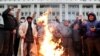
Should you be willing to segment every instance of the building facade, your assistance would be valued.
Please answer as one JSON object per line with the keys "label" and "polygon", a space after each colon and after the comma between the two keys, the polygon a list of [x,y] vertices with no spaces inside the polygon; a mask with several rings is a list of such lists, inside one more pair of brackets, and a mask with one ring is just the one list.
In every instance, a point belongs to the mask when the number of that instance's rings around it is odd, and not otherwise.
{"label": "building facade", "polygon": [[75,16],[82,15],[83,15],[84,19],[87,19],[87,13],[90,12],[94,12],[96,15],[99,21],[100,19],[100,0],[0,0],[0,13],[1,13],[9,6],[14,6],[16,8],[20,8],[21,10],[20,16],[21,15],[20,17],[24,16],[24,17],[32,15],[35,11],[36,13],[36,18],[40,16],[42,13],[46,11],[48,7],[50,7],[54,10],[51,11],[53,11],[51,15],[52,17],[50,18],[55,18],[55,16],[59,16],[61,22],[64,18],[65,19],[73,20],[77,17]]}

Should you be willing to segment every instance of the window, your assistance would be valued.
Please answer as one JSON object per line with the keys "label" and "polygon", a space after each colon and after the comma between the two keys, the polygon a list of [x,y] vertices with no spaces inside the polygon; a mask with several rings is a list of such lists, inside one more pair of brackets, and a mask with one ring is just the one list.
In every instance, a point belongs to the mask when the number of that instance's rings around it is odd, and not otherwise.
{"label": "window", "polygon": [[24,16],[24,14],[25,13],[21,12],[21,15]]}
{"label": "window", "polygon": [[79,8],[79,5],[69,5],[70,8]]}
{"label": "window", "polygon": [[65,4],[64,5],[63,3],[62,8],[65,8]]}
{"label": "window", "polygon": [[57,15],[59,15],[59,12],[57,12]]}
{"label": "window", "polygon": [[34,7],[35,8],[38,6],[35,4]]}
{"label": "window", "polygon": [[53,12],[52,15],[55,15],[55,12]]}
{"label": "window", "polygon": [[42,4],[41,3],[40,8],[49,7],[51,6],[49,5]]}
{"label": "window", "polygon": [[100,8],[100,4],[96,6],[96,8]]}
{"label": "window", "polygon": [[75,14],[75,12],[72,12],[72,14]]}
{"label": "window", "polygon": [[31,15],[31,12],[29,12],[29,15]]}
{"label": "window", "polygon": [[84,17],[85,16],[85,12],[83,12]]}
{"label": "window", "polygon": [[62,14],[65,14],[65,12],[62,12]]}
{"label": "window", "polygon": [[76,12],[77,17],[79,14],[79,12]]}
{"label": "window", "polygon": [[59,4],[50,4],[50,7],[57,8],[59,8]]}
{"label": "window", "polygon": [[0,5],[0,8],[4,8],[4,5]]}
{"label": "window", "polygon": [[93,5],[83,5],[83,8],[93,8]]}
{"label": "window", "polygon": [[21,8],[30,8],[32,6],[30,5],[22,5]]}
{"label": "window", "polygon": [[25,17],[27,14],[27,12],[25,12]]}
{"label": "window", "polygon": [[71,14],[71,12],[68,12],[68,14]]}
{"label": "window", "polygon": [[15,8],[19,7],[16,5],[8,5],[8,7],[11,6]]}

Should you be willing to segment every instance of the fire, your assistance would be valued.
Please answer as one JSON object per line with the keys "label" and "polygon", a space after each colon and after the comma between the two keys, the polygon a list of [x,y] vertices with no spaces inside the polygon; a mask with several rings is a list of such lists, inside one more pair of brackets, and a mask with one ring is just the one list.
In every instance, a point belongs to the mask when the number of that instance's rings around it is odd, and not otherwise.
{"label": "fire", "polygon": [[61,38],[56,41],[58,42],[54,42],[53,39],[54,37],[51,31],[50,33],[50,30],[55,30],[52,28],[49,29],[48,24],[48,17],[50,10],[48,10],[39,18],[38,19],[39,21],[43,20],[44,22],[45,28],[44,26],[45,33],[43,37],[43,42],[41,42],[40,46],[40,50],[39,51],[41,55],[38,56],[61,56],[63,53],[63,48],[60,44],[61,42]]}

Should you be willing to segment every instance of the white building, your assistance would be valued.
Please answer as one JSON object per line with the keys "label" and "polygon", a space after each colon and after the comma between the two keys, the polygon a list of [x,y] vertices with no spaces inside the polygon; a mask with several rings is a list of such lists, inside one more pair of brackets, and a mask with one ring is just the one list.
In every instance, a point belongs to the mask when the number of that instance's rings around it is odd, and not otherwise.
{"label": "white building", "polygon": [[25,16],[25,17],[30,15],[34,12],[36,12],[36,17],[39,17],[41,13],[42,14],[48,7],[52,7],[53,9],[52,18],[54,18],[54,16],[59,16],[61,22],[63,19],[68,19],[73,20],[77,17],[75,16],[82,15],[83,15],[85,19],[87,18],[86,13],[90,12],[94,12],[99,20],[100,18],[100,0],[0,0],[0,10],[1,14],[3,10],[4,11],[8,6],[14,6],[16,8],[21,8],[21,16]]}

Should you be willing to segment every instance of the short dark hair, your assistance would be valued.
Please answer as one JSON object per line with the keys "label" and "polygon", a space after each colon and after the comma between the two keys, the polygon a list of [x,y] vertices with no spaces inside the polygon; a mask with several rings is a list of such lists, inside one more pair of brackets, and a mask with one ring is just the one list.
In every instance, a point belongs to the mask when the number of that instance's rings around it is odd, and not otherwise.
{"label": "short dark hair", "polygon": [[25,17],[21,17],[21,19],[25,19]]}
{"label": "short dark hair", "polygon": [[32,20],[32,17],[28,16],[27,19],[27,20],[30,19]]}

